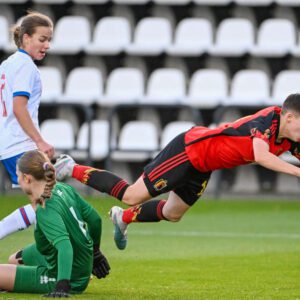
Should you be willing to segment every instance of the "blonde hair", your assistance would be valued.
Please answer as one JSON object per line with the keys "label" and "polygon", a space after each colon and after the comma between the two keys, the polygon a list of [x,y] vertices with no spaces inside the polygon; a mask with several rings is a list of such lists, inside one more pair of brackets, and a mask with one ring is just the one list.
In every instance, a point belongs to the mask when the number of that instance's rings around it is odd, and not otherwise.
{"label": "blonde hair", "polygon": [[55,170],[52,164],[47,160],[45,154],[42,152],[37,150],[33,150],[25,153],[21,156],[17,163],[19,169],[22,173],[31,175],[38,181],[45,180],[46,183],[43,194],[34,202],[37,204],[41,204],[43,207],[46,199],[51,197],[52,190],[56,182]]}
{"label": "blonde hair", "polygon": [[33,11],[28,11],[28,14],[24,17],[23,18],[20,25],[15,25],[12,29],[14,41],[17,47],[20,48],[22,45],[23,38],[24,34],[29,34],[27,35],[32,36],[36,31],[36,27],[42,26],[43,27],[49,27],[53,28],[53,23],[51,19],[47,16],[43,14]]}

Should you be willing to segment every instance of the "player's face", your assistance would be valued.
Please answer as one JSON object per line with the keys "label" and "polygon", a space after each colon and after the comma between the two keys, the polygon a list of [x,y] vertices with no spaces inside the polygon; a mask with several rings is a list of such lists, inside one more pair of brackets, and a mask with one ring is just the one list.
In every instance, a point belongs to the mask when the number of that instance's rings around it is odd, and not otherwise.
{"label": "player's face", "polygon": [[18,177],[18,182],[21,188],[27,195],[31,194],[30,180],[29,179],[27,174],[22,173],[19,169],[17,165],[16,172],[16,173]]}
{"label": "player's face", "polygon": [[51,27],[37,26],[34,34],[30,36],[28,34],[24,34],[23,39],[23,49],[31,56],[33,60],[42,60],[45,56],[50,47],[50,42],[52,38],[53,31]]}
{"label": "player's face", "polygon": [[300,140],[300,116],[298,115],[292,114],[290,118],[289,119],[288,125],[289,137],[292,140],[296,142],[299,142]]}

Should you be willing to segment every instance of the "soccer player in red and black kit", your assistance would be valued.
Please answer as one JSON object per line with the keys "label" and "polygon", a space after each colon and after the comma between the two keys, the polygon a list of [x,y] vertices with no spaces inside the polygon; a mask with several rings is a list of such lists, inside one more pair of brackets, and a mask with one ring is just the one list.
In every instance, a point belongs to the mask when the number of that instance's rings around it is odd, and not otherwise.
{"label": "soccer player in red and black kit", "polygon": [[[133,222],[156,222],[163,220],[176,222],[180,220],[183,215],[197,200],[205,190],[212,171],[220,169],[229,168],[252,163],[256,163],[271,170],[300,177],[300,168],[299,168],[277,157],[288,150],[300,160],[300,94],[291,94],[284,102],[282,108],[274,106],[263,109],[253,115],[247,116],[231,123],[224,124],[214,129],[210,129],[202,126],[196,126],[174,138],[144,169],[143,173],[135,183],[130,185],[124,180],[110,172],[76,164],[70,156],[62,156],[55,165],[58,180],[70,176],[100,191],[105,192],[133,207],[124,210],[116,206],[111,209],[111,217],[115,227],[115,241],[118,249],[125,249],[127,241],[127,225]],[[148,200],[165,192],[170,192],[167,200]]]}

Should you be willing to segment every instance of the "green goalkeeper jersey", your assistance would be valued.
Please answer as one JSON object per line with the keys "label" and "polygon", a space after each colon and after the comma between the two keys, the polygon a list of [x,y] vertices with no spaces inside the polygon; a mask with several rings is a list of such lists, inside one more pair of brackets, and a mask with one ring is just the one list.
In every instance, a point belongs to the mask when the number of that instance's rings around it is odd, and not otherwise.
{"label": "green goalkeeper jersey", "polygon": [[37,248],[40,253],[44,255],[48,264],[49,274],[58,280],[65,279],[69,279],[74,282],[79,282],[90,277],[93,261],[93,244],[99,244],[101,232],[101,219],[94,209],[85,201],[81,197],[71,186],[61,183],[57,183],[53,189],[51,198],[45,200],[45,207],[38,205],[36,212],[37,221],[35,231],[35,237]]}

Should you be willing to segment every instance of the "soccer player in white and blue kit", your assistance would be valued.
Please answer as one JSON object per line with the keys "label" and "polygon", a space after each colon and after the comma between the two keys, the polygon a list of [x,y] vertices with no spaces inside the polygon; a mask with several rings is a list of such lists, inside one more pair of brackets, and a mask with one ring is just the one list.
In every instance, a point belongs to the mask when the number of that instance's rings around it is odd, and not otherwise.
{"label": "soccer player in white and blue kit", "polygon": [[[42,14],[35,12],[31,12],[24,17],[20,25],[13,28],[14,40],[18,50],[4,61],[0,66],[0,160],[10,176],[13,187],[18,186],[16,171],[16,164],[18,159],[25,152],[31,150],[38,149],[47,154],[50,159],[54,154],[54,148],[43,139],[39,131],[38,116],[38,111],[42,87],[39,71],[33,60],[41,60],[45,57],[46,53],[49,48],[53,32],[53,24],[50,18]],[[13,232],[26,228],[31,224],[35,222],[35,213],[30,204],[18,209],[0,222],[0,239]]]}

